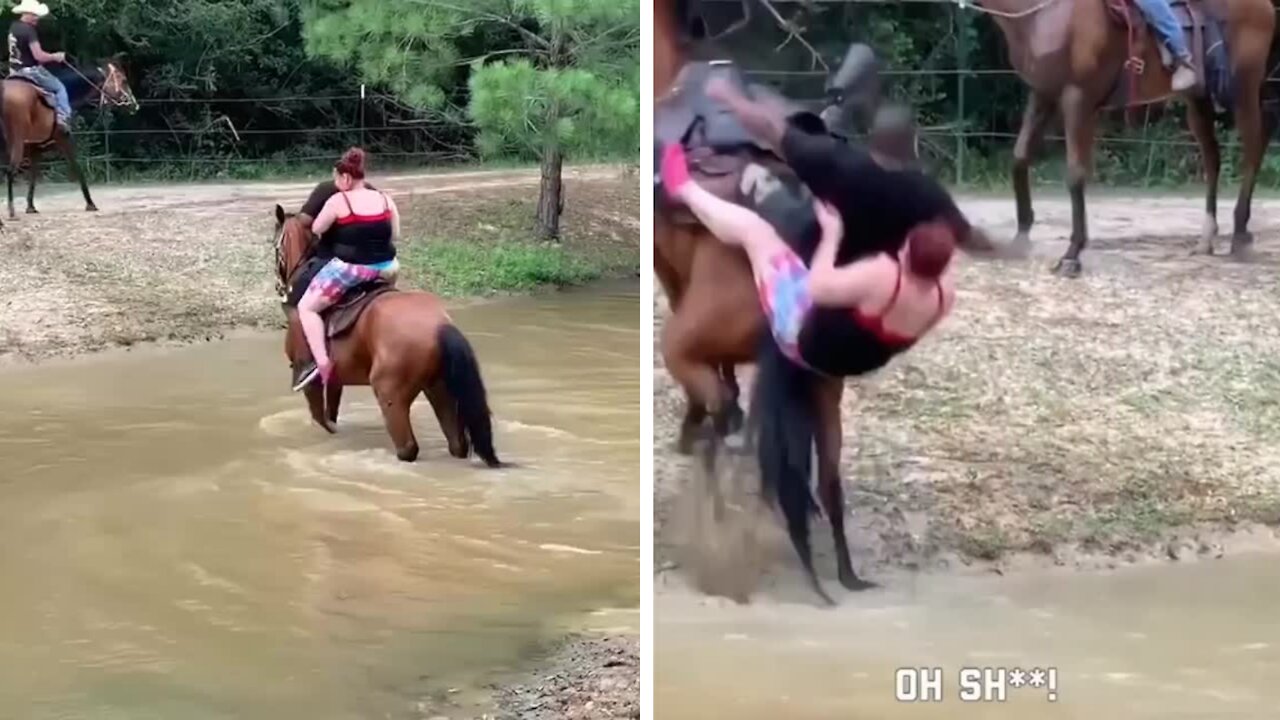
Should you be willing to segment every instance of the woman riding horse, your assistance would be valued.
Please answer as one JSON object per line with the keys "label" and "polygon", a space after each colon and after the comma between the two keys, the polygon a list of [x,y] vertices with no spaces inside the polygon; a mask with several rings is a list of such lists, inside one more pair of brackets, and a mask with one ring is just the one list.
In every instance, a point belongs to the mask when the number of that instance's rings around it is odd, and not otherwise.
{"label": "woman riding horse", "polygon": [[325,326],[319,314],[341,300],[345,293],[358,285],[379,280],[394,282],[400,270],[394,245],[400,236],[400,217],[396,205],[388,196],[365,185],[365,153],[359,148],[352,148],[335,164],[333,182],[339,192],[329,198],[312,222],[311,229],[316,235],[325,236],[332,227],[331,244],[320,250],[333,255],[310,282],[298,305],[298,318],[313,359],[300,367],[294,389],[301,390],[319,377],[327,384],[334,369],[326,347]]}

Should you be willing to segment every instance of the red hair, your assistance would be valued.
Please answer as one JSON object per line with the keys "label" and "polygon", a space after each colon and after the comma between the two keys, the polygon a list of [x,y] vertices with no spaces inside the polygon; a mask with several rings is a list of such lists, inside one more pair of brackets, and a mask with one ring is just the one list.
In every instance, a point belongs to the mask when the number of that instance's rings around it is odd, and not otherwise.
{"label": "red hair", "polygon": [[909,271],[923,279],[934,279],[940,276],[947,267],[955,250],[956,240],[953,229],[945,222],[935,221],[918,225],[908,232],[906,246],[908,250],[907,263]]}
{"label": "red hair", "polygon": [[362,180],[365,176],[365,166],[366,154],[360,147],[352,147],[344,153],[340,160],[334,166],[336,171],[341,174],[346,174],[357,180]]}

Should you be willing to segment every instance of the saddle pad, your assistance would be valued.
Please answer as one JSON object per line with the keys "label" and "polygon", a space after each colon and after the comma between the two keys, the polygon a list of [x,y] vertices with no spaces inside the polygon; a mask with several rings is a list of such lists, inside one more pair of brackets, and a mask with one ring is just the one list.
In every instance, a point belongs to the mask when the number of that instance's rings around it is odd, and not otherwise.
{"label": "saddle pad", "polygon": [[376,281],[352,289],[339,303],[334,306],[325,315],[328,339],[336,339],[350,331],[373,300],[385,294],[398,291],[394,286],[384,281]]}

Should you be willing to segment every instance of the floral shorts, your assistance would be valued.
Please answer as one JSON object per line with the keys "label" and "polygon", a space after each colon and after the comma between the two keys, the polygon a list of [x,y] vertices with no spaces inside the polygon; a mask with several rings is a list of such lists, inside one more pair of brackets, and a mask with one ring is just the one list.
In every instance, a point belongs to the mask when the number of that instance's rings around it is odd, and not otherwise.
{"label": "floral shorts", "polygon": [[794,252],[787,250],[778,253],[772,257],[759,282],[758,288],[762,304],[770,323],[771,332],[783,353],[795,363],[806,366],[799,353],[799,336],[809,311],[813,304],[809,290],[808,269]]}
{"label": "floral shorts", "polygon": [[319,312],[338,302],[348,290],[361,284],[380,279],[394,282],[399,270],[399,264],[397,259],[371,265],[359,265],[347,263],[337,258],[333,258],[316,274],[298,305]]}

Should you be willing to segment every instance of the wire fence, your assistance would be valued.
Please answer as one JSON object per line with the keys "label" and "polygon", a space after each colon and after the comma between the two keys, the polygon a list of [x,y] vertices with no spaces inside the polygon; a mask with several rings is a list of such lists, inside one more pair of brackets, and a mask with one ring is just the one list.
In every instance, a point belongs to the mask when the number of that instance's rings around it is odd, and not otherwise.
{"label": "wire fence", "polygon": [[[755,0],[704,0],[700,15],[710,36],[733,30],[716,41],[740,62],[749,78],[772,85],[799,102],[815,106],[823,104],[825,80],[851,42],[867,42],[890,62],[881,74],[889,80],[889,94],[911,103],[919,112],[922,150],[932,165],[961,183],[1004,163],[1016,139],[1028,90],[1009,63],[1007,45],[993,19],[963,0],[773,0],[767,8]],[[1162,178],[1184,180],[1199,174],[1198,153],[1160,153],[1170,149],[1193,150],[1198,147],[1183,120],[1181,108],[1176,104],[1149,106],[1126,116],[1121,110],[1107,114],[1096,138],[1101,174],[1119,173],[1123,181],[1149,183]],[[1225,171],[1232,172],[1238,137],[1221,133]],[[1066,138],[1057,131],[1045,136],[1045,154],[1062,153]],[[1280,84],[1274,44],[1271,69],[1266,80],[1269,90]],[[1129,166],[1118,173],[1117,164]],[[745,17],[743,7],[752,6]]]}
{"label": "wire fence", "polygon": [[[460,114],[427,113],[408,108],[393,97],[360,88],[352,93],[309,96],[182,98],[140,98],[136,116],[115,109],[90,107],[79,112],[75,130],[79,161],[88,175],[109,181],[124,176],[142,174],[153,168],[164,167],[170,176],[208,177],[222,171],[232,174],[256,167],[332,162],[347,146],[360,145],[370,149],[379,160],[391,165],[420,161],[434,164],[467,162],[476,159],[470,140],[470,123]],[[52,158],[44,163],[55,179],[64,172]]]}

